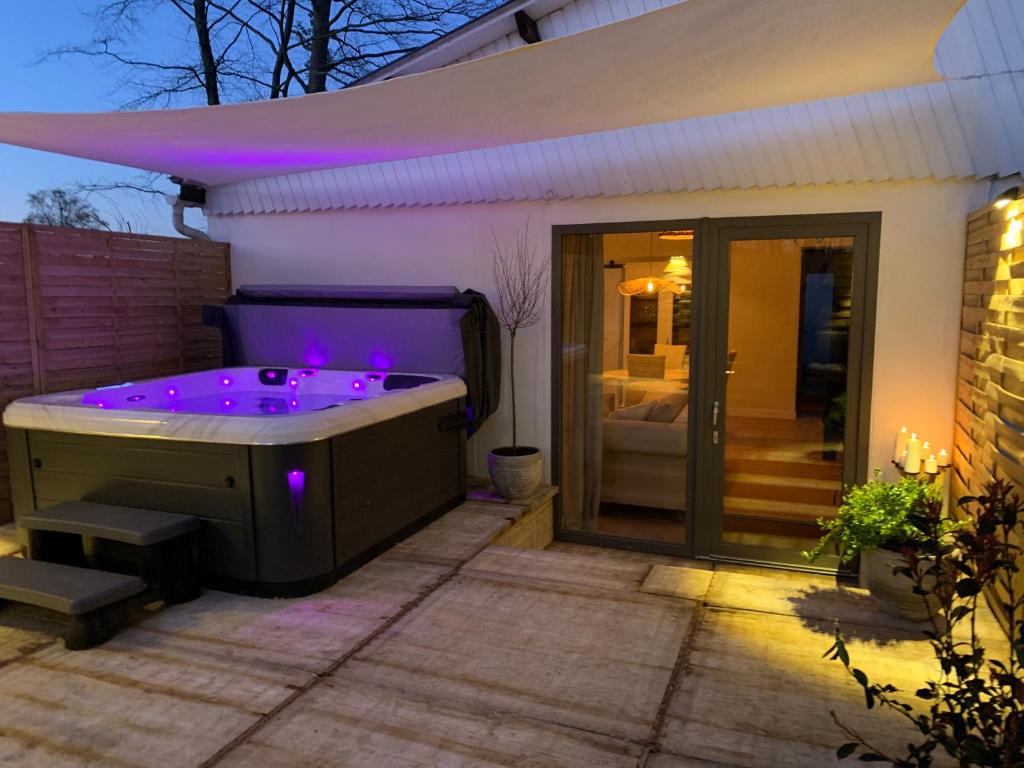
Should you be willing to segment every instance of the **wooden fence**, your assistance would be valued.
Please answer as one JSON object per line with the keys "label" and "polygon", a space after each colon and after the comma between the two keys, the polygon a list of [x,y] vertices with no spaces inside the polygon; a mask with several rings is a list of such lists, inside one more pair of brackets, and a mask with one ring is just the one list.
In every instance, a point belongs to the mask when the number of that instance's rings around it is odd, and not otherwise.
{"label": "wooden fence", "polygon": [[[1007,240],[1011,217],[1019,208],[1000,209],[990,205],[970,215],[968,219],[952,479],[952,498],[976,494],[996,475],[1016,484],[1019,493],[1024,497],[1024,247]],[[1024,589],[1024,573],[1019,575],[1020,589]]]}
{"label": "wooden fence", "polygon": [[[0,223],[0,411],[13,399],[37,393],[91,387],[218,366],[221,362],[220,333],[200,325],[200,307],[205,303],[220,303],[230,292],[229,252],[227,244],[192,240],[7,223]],[[10,494],[4,436],[0,429],[0,524],[11,519]]]}

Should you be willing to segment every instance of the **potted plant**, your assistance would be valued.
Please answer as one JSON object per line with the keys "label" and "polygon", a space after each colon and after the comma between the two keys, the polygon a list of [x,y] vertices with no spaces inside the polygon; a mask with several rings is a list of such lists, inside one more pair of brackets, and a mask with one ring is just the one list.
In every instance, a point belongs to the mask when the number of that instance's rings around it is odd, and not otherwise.
{"label": "potted plant", "polygon": [[[982,495],[960,499],[962,524],[950,527],[938,502],[931,502],[911,520],[918,532],[918,548],[904,550],[898,573],[922,598],[929,598],[941,609],[930,613],[931,625],[926,635],[938,663],[935,678],[924,681],[911,695],[890,684],[872,683],[865,672],[853,666],[840,629],[825,656],[840,661],[863,690],[868,709],[879,706],[907,719],[921,735],[916,743],[910,742],[896,754],[830,714],[849,740],[837,749],[838,759],[856,756],[863,762],[885,762],[901,768],[924,768],[935,765],[1010,767],[1024,765],[1024,589],[1020,577],[1024,569],[1024,505],[1007,481],[997,480],[987,484]],[[983,642],[976,629],[979,608],[984,609],[986,592],[993,597],[992,607],[1003,615],[1006,644],[987,636]]]}
{"label": "potted plant", "polygon": [[543,457],[539,448],[518,444],[515,356],[516,342],[519,331],[537,324],[541,320],[547,283],[547,263],[538,258],[536,246],[529,243],[528,224],[521,230],[517,229],[514,241],[509,245],[503,245],[494,237],[492,269],[497,299],[496,314],[500,323],[509,333],[509,359],[512,424],[512,444],[491,450],[488,457],[489,474],[498,493],[505,498],[513,499],[527,497],[536,489],[542,479]]}
{"label": "potted plant", "polygon": [[881,608],[890,614],[916,621],[928,619],[928,608],[906,579],[892,573],[902,564],[901,553],[916,549],[921,540],[921,532],[913,523],[914,516],[923,513],[929,503],[940,500],[939,485],[916,477],[904,477],[896,483],[884,482],[877,470],[874,478],[863,485],[854,486],[847,491],[834,519],[818,519],[825,534],[813,550],[803,554],[810,563],[833,547],[845,564],[860,556],[861,580],[878,600]]}

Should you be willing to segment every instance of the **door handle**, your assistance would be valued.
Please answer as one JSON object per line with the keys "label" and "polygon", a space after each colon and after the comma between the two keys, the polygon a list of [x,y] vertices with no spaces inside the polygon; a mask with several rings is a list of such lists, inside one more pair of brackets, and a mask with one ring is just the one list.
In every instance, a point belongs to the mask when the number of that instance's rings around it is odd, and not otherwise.
{"label": "door handle", "polygon": [[712,415],[712,426],[717,427],[719,418],[720,410],[720,405],[718,401],[713,402]]}

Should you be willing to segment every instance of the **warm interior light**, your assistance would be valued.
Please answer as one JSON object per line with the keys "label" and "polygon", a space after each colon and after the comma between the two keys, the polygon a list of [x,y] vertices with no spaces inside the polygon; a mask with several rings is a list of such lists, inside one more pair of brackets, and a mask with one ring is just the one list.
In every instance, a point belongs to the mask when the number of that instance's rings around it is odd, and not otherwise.
{"label": "warm interior light", "polygon": [[620,294],[628,297],[643,293],[651,294],[665,292],[670,292],[678,295],[683,293],[683,289],[674,283],[659,277],[649,276],[622,281],[617,287]]}
{"label": "warm interior light", "polygon": [[659,232],[658,238],[662,240],[677,241],[694,240],[694,232],[691,230],[671,230],[667,231]]}

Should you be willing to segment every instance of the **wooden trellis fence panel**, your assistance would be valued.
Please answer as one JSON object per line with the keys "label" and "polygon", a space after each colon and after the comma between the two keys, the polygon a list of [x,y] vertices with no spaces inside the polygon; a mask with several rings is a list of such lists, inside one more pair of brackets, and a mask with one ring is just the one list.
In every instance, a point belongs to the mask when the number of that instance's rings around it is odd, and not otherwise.
{"label": "wooden trellis fence panel", "polygon": [[[220,333],[200,324],[200,307],[205,303],[221,303],[230,292],[229,248],[224,243],[0,222],[0,410],[15,398],[43,392],[91,387],[219,366],[221,362]],[[0,431],[0,523],[10,519],[11,513],[5,438]]]}
{"label": "wooden trellis fence panel", "polygon": [[[986,482],[997,476],[1011,480],[1024,498],[1024,247],[1001,249],[1002,239],[1009,227],[1007,212],[990,205],[968,216],[955,430],[951,492],[953,498],[980,493]],[[1024,574],[1019,574],[1019,588],[1024,590]]]}

